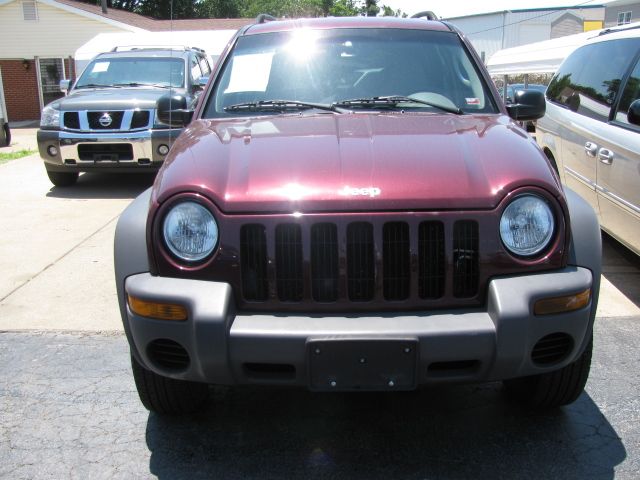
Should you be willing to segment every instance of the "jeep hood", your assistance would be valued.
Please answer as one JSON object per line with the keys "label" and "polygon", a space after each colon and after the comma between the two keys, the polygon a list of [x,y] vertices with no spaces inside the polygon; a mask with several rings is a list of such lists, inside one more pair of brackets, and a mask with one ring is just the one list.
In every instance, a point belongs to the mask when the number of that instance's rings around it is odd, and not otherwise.
{"label": "jeep hood", "polygon": [[153,200],[159,204],[175,194],[186,191],[198,192],[210,198],[222,212],[235,213],[472,209],[492,209],[510,191],[520,186],[539,186],[559,196],[559,186],[548,163],[534,141],[504,115],[469,115],[397,113],[392,114],[368,113],[343,114],[283,115],[246,119],[194,121],[179,138],[155,181]]}
{"label": "jeep hood", "polygon": [[59,105],[58,109],[65,111],[94,110],[121,110],[138,108],[143,109],[155,109],[157,100],[162,96],[168,94],[170,89],[158,88],[145,88],[138,87],[134,88],[120,88],[84,89],[74,90],[67,96],[56,101]]}

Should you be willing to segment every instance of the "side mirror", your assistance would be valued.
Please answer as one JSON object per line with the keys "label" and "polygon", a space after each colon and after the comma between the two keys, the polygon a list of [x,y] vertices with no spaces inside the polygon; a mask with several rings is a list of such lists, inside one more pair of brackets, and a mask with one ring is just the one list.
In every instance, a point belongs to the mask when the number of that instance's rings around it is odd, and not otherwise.
{"label": "side mirror", "polygon": [[510,117],[515,120],[520,121],[527,121],[536,120],[544,116],[546,109],[545,97],[543,92],[532,90],[520,90],[514,93],[514,103],[506,107]]}
{"label": "side mirror", "polygon": [[628,122],[633,125],[640,126],[640,99],[636,99],[638,100],[633,101],[629,107],[627,115]]}
{"label": "side mirror", "polygon": [[70,88],[71,80],[65,79],[67,80],[60,80],[59,84],[59,88],[61,92],[65,93],[65,96]]}
{"label": "side mirror", "polygon": [[207,85],[209,78],[209,76],[202,76],[198,78],[198,80],[197,85],[203,88]]}
{"label": "side mirror", "polygon": [[185,96],[178,94],[168,94],[161,97],[157,102],[157,113],[158,119],[163,123],[175,127],[184,127],[190,123],[193,115],[193,110],[189,110],[187,107],[187,100]]}

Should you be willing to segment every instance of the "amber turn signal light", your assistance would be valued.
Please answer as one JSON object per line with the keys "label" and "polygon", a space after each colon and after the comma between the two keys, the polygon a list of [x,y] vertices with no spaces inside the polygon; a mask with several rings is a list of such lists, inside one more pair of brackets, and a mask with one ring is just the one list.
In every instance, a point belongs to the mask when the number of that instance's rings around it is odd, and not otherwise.
{"label": "amber turn signal light", "polygon": [[544,315],[568,312],[580,309],[588,305],[591,297],[591,290],[587,289],[579,293],[565,296],[542,299],[535,302],[534,309],[534,315]]}
{"label": "amber turn signal light", "polygon": [[128,295],[128,300],[129,306],[132,312],[140,316],[163,320],[183,321],[187,319],[187,310],[184,306],[173,304],[153,302],[147,301]]}

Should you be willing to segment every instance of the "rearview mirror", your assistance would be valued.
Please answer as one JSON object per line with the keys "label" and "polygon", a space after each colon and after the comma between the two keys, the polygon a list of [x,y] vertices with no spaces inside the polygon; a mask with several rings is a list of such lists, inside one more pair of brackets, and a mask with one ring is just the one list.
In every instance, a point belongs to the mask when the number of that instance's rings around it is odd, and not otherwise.
{"label": "rearview mirror", "polygon": [[518,90],[514,95],[513,104],[506,106],[509,115],[512,119],[520,121],[527,121],[536,120],[544,116],[546,109],[546,105],[544,93],[536,90]]}
{"label": "rearview mirror", "polygon": [[193,115],[193,110],[189,110],[187,107],[187,100],[183,95],[177,94],[168,94],[161,97],[157,102],[157,113],[158,119],[163,123],[175,127],[184,127],[190,123]]}

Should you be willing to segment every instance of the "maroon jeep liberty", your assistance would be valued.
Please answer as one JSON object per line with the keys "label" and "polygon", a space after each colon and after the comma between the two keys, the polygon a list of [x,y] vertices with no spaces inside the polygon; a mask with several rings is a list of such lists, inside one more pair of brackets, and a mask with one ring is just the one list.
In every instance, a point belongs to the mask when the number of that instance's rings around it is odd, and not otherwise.
{"label": "maroon jeep liberty", "polygon": [[593,210],[575,194],[562,187],[548,159],[516,121],[536,119],[545,113],[542,93],[522,90],[506,108],[471,45],[455,27],[430,15],[426,18],[337,18],[258,22],[240,30],[224,52],[194,112],[180,95],[168,95],[157,103],[162,122],[186,128],[173,146],[152,187],[133,202],[120,217],[115,238],[115,262],[117,289],[136,385],[143,405],[159,413],[185,413],[205,406],[210,385],[300,386],[316,391],[401,391],[441,383],[504,381],[506,393],[535,407],[553,407],[573,402],[582,393],[590,368],[593,326],[600,282],[600,232]]}

